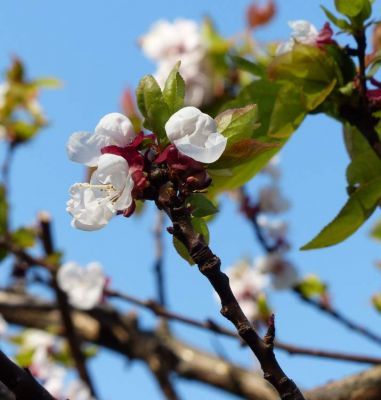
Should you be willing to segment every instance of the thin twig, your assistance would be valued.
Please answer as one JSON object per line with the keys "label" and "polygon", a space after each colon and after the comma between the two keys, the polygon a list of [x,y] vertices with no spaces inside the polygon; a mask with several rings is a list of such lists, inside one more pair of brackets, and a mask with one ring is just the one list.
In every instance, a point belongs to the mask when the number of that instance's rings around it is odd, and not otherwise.
{"label": "thin twig", "polygon": [[165,214],[160,210],[158,210],[155,225],[153,229],[154,240],[155,242],[155,252],[154,271],[156,284],[157,298],[158,302],[164,306],[166,305],[166,297],[164,276],[163,253],[163,239],[162,235],[164,226],[164,220]]}
{"label": "thin twig", "polygon": [[[210,331],[214,333],[233,338],[239,339],[239,336],[236,331],[226,328],[209,319],[205,321],[200,321],[169,310],[163,307],[158,303],[152,300],[143,300],[122,292],[110,289],[106,289],[105,294],[106,296],[112,298],[112,297],[120,299],[149,310],[157,316],[176,321],[201,329]],[[338,352],[309,348],[287,344],[276,340],[274,343],[275,348],[286,351],[290,354],[311,356],[367,364],[381,364],[381,358]]]}
{"label": "thin twig", "polygon": [[[293,293],[297,295],[304,302],[325,313],[346,327],[358,333],[381,346],[381,337],[367,328],[350,319],[331,306],[320,302],[314,299],[304,296],[296,285],[293,289]],[[248,220],[253,226],[258,241],[264,250],[269,254],[277,251],[277,247],[267,241],[261,227],[258,222],[258,214],[254,213],[254,215],[245,214]],[[241,188],[239,193],[240,197],[241,206],[247,196],[243,188]],[[243,206],[240,210],[244,211]]]}
{"label": "thin twig", "polygon": [[[58,284],[57,277],[57,269],[50,269],[51,273],[52,281],[51,283],[56,295],[57,303],[61,316],[66,335],[66,337],[76,368],[81,379],[88,387],[93,397],[96,397],[95,389],[86,365],[86,358],[81,349],[81,341],[75,329],[75,326],[72,319],[70,305],[68,302],[66,294],[61,289]],[[39,213],[39,218],[41,239],[46,255],[48,256],[54,254],[54,248],[51,230],[51,220],[49,214],[45,213]]]}

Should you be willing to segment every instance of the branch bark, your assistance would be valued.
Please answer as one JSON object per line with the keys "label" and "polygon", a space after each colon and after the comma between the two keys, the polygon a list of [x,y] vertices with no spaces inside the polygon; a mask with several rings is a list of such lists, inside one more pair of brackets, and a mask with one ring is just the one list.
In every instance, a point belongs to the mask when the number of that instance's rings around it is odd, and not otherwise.
{"label": "branch bark", "polygon": [[157,205],[159,209],[163,209],[167,214],[172,222],[173,226],[171,232],[179,241],[183,243],[192,259],[198,266],[199,270],[209,281],[220,298],[221,304],[221,314],[231,322],[236,328],[239,335],[248,345],[259,361],[264,374],[264,378],[274,386],[281,397],[282,400],[304,400],[305,398],[296,385],[283,371],[277,361],[273,349],[273,341],[266,341],[262,340],[248,320],[241,308],[230,287],[229,280],[227,276],[220,269],[221,261],[211,250],[206,244],[202,236],[196,232],[192,224],[191,217],[182,200],[177,197],[175,188],[168,185],[162,186],[162,192],[158,195]]}
{"label": "branch bark", "polygon": [[[160,351],[169,360],[170,370],[177,377],[196,381],[236,395],[241,398],[252,400],[278,400],[278,396],[269,384],[252,371],[227,362],[173,337],[166,338],[154,331],[143,330],[137,325],[136,315],[122,315],[108,307],[102,307],[88,312],[73,310],[73,320],[77,331],[83,340],[105,347],[133,360],[139,360],[147,364],[147,357]],[[0,312],[9,323],[39,329],[52,329],[62,334],[62,327],[59,312],[54,304],[26,294],[0,290]],[[306,400],[379,400],[381,396],[381,366],[377,366],[360,373],[305,392]]]}

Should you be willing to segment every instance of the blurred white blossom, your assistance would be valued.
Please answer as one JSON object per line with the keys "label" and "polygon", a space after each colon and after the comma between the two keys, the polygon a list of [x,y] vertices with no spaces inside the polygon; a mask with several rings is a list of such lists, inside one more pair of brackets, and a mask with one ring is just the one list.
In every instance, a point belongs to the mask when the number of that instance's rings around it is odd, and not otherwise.
{"label": "blurred white blossom", "polygon": [[177,148],[180,152],[197,161],[205,163],[212,163],[220,158],[225,149],[227,143],[227,139],[217,131],[217,127],[213,118],[194,107],[189,106],[181,109],[171,116],[165,125],[166,132],[169,139]]}
{"label": "blurred white blossom", "polygon": [[259,226],[266,231],[266,232],[272,239],[277,240],[285,239],[288,230],[288,226],[286,222],[282,220],[278,219],[271,219],[264,215],[260,215],[257,217],[257,221]]}
{"label": "blurred white blossom", "polygon": [[291,34],[291,38],[286,42],[282,43],[277,47],[276,54],[279,55],[291,51],[296,43],[299,43],[309,45],[314,45],[318,39],[319,33],[317,29],[314,25],[307,21],[303,20],[297,20],[295,21],[291,21],[288,23],[289,27],[293,30]]}
{"label": "blurred white blossom", "polygon": [[180,72],[186,84],[186,91],[185,104],[199,107],[210,102],[213,96],[213,76],[207,60],[207,50],[203,42],[200,27],[197,23],[191,20],[181,19],[177,19],[173,23],[163,20],[157,22],[152,26],[151,30],[140,39],[140,44],[144,53],[151,59],[157,62],[157,70],[153,75],[163,89],[166,80],[171,70],[178,61],[181,61]]}
{"label": "blurred white blossom", "polygon": [[224,271],[229,277],[231,288],[246,316],[251,320],[256,320],[260,318],[259,307],[258,309],[257,300],[258,296],[262,294],[268,287],[269,283],[269,278],[265,275],[256,270],[246,261],[242,261]]}
{"label": "blurred white blossom", "polygon": [[94,307],[102,301],[103,293],[106,283],[106,278],[99,263],[93,262],[88,264],[86,268],[81,268],[76,262],[68,262],[60,267],[57,276],[58,283],[61,289],[67,294],[70,304],[77,308],[86,310]]}
{"label": "blurred white blossom", "polygon": [[278,186],[272,184],[268,186],[262,188],[259,193],[259,207],[261,212],[278,213],[288,210],[289,206],[288,200],[284,198]]}
{"label": "blurred white blossom", "polygon": [[69,383],[69,384],[65,392],[65,399],[74,400],[96,400],[92,397],[89,389],[82,381],[78,380],[74,380]]}
{"label": "blurred white blossom", "polygon": [[272,286],[276,289],[285,289],[293,287],[298,281],[298,272],[295,266],[288,261],[283,258],[282,254],[278,253],[274,253],[256,258],[254,262],[254,269],[260,273],[269,275],[271,279]]}

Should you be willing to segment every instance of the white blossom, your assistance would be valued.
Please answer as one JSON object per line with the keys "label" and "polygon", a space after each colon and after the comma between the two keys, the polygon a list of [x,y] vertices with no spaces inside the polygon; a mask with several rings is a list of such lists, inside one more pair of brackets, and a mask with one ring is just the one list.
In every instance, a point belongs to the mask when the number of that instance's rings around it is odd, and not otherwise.
{"label": "white blossom", "polygon": [[76,400],[96,400],[92,396],[88,387],[82,381],[78,380],[73,380],[75,381],[70,382],[65,392],[65,399]]}
{"label": "white blossom", "polygon": [[73,216],[72,226],[79,229],[91,231],[99,229],[105,226],[116,213],[119,210],[127,209],[132,204],[132,192],[134,184],[129,172],[129,166],[127,162],[123,157],[111,154],[104,154],[99,157],[97,165],[98,167],[91,177],[90,183],[77,183],[71,186],[70,191],[71,198],[67,203],[67,211]]}
{"label": "white blossom", "polygon": [[269,236],[275,240],[284,239],[287,233],[288,227],[287,223],[285,221],[278,219],[270,219],[264,215],[259,215],[257,219],[258,225],[265,230]]}
{"label": "white blossom", "polygon": [[288,24],[293,31],[291,34],[291,38],[286,42],[280,44],[277,49],[276,52],[277,55],[283,54],[292,50],[295,44],[298,43],[309,45],[313,45],[316,43],[319,33],[317,29],[314,25],[307,21],[303,20],[297,20],[295,21],[290,21]]}
{"label": "white blossom", "polygon": [[155,23],[149,32],[140,39],[140,43],[143,51],[147,56],[157,62],[157,69],[154,75],[162,89],[170,72],[177,62],[181,60],[181,63],[179,71],[185,81],[186,87],[185,104],[198,107],[209,103],[213,97],[214,88],[213,77],[207,57],[207,50],[204,44],[199,25],[192,20],[178,19],[172,23],[162,20]]}
{"label": "white blossom", "polygon": [[189,106],[181,109],[170,117],[165,126],[166,133],[169,139],[177,148],[182,153],[197,161],[205,163],[212,163],[219,159],[224,151],[227,143],[227,139],[217,131],[217,127],[215,121],[208,115],[203,113],[197,108]]}
{"label": "white blossom", "polygon": [[47,332],[41,330],[35,329],[28,329],[23,332],[22,339],[23,339],[21,348],[28,350],[35,350],[40,348],[48,349],[54,346],[55,342],[55,337],[51,334]]}
{"label": "white blossom", "polygon": [[68,262],[63,265],[60,268],[57,275],[58,286],[67,294],[70,304],[77,308],[86,310],[94,307],[101,302],[106,281],[106,277],[103,273],[101,265],[95,262],[89,263],[86,268],[82,268],[74,262]]}
{"label": "white blossom", "polygon": [[157,61],[168,59],[170,57],[178,57],[179,55],[186,54],[199,50],[202,46],[202,40],[199,27],[193,20],[178,19],[171,23],[169,21],[163,20],[157,21],[152,27],[150,31],[140,39],[140,44],[145,54],[150,58]]}
{"label": "white blossom", "polygon": [[269,280],[267,276],[254,269],[247,261],[242,261],[231,267],[225,271],[229,278],[231,288],[246,316],[251,320],[255,320],[260,317],[257,302],[258,296],[265,291],[269,284]]}
{"label": "white blossom", "polygon": [[271,279],[272,286],[276,289],[285,289],[293,287],[298,281],[298,272],[295,266],[288,261],[283,258],[281,254],[277,253],[273,253],[265,256],[257,257],[254,263],[254,267],[257,272],[264,274],[269,274]]}
{"label": "white blossom", "polygon": [[260,190],[259,195],[259,206],[261,212],[278,213],[285,211],[289,208],[289,202],[283,197],[281,192],[278,186],[274,185],[271,185],[264,187]]}
{"label": "white blossom", "polygon": [[93,134],[86,132],[76,132],[70,136],[67,146],[67,152],[70,159],[91,167],[96,167],[103,147],[113,145],[121,147],[124,147],[130,144],[136,136],[131,121],[124,115],[117,113],[111,113],[104,116],[97,125]]}

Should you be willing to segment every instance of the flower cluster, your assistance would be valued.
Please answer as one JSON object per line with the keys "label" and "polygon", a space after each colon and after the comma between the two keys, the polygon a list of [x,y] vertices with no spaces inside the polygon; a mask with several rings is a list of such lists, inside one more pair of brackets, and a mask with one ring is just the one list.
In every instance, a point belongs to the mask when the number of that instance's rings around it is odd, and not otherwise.
{"label": "flower cluster", "polygon": [[276,53],[278,55],[286,53],[292,50],[295,44],[302,44],[320,47],[327,44],[332,44],[336,42],[332,39],[333,33],[332,29],[329,23],[325,24],[321,31],[318,31],[316,27],[308,21],[302,20],[297,20],[295,21],[290,21],[289,26],[293,31],[289,40],[285,42],[280,44],[277,48]]}
{"label": "flower cluster", "polygon": [[65,383],[68,374],[66,369],[61,365],[57,363],[56,359],[61,359],[66,347],[63,341],[44,331],[33,329],[27,329],[20,338],[21,345],[19,351],[19,357],[26,358],[31,357],[27,367],[34,377],[40,380],[47,391],[58,400],[63,400],[67,399],[74,400],[95,400],[91,395],[89,389],[81,381],[73,380],[66,387]]}
{"label": "flower cluster", "polygon": [[199,26],[193,20],[177,19],[173,23],[163,20],[158,21],[152,26],[151,30],[140,39],[140,44],[143,51],[148,57],[157,63],[157,69],[154,75],[159,84],[163,87],[168,76],[174,65],[181,60],[180,72],[186,84],[186,91],[185,104],[199,107],[209,103],[213,95],[213,82],[212,75],[207,58],[207,50],[203,42]]}
{"label": "flower cluster", "polygon": [[184,107],[172,115],[166,123],[165,128],[170,145],[162,149],[154,135],[136,134],[129,119],[120,113],[111,113],[102,118],[95,129],[95,133],[79,132],[75,133],[70,137],[67,147],[67,152],[70,159],[83,164],[94,169],[89,183],[77,183],[71,186],[70,191],[71,197],[67,204],[67,210],[73,217],[72,224],[75,228],[91,231],[104,227],[115,214],[129,216],[134,212],[136,199],[145,199],[144,194],[150,184],[149,179],[153,166],[166,165],[171,176],[179,181],[179,186],[191,191],[205,189],[211,182],[203,164],[215,162],[225,150],[227,139],[219,133],[214,120],[194,107]]}

